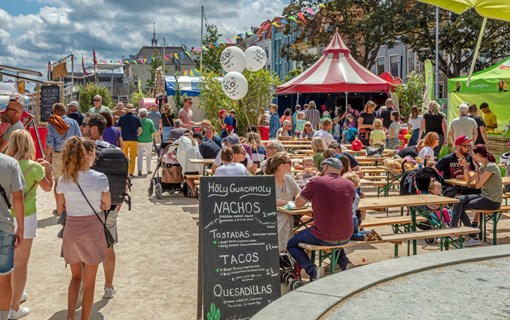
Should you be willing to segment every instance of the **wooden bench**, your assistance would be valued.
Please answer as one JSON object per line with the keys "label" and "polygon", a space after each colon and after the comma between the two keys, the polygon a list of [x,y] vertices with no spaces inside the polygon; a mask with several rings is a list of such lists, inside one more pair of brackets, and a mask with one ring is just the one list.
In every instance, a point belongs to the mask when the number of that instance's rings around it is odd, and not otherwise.
{"label": "wooden bench", "polygon": [[319,266],[322,266],[322,264],[326,259],[330,259],[330,273],[333,274],[335,270],[335,266],[337,265],[341,250],[344,248],[368,245],[381,243],[384,241],[378,240],[371,241],[351,241],[347,243],[339,245],[327,246],[310,244],[306,243],[299,243],[299,247],[311,252],[310,253],[311,257],[311,261],[314,262],[316,257],[316,253],[318,253],[319,262]]}
{"label": "wooden bench", "polygon": [[[373,219],[363,220],[360,227],[366,228],[370,228],[384,226],[402,226],[411,225],[412,221],[411,216],[402,216],[398,217],[379,218]],[[425,217],[418,215],[416,218],[417,223],[428,221]]]}
{"label": "wooden bench", "polygon": [[492,233],[493,231],[493,239],[492,244],[495,245],[497,244],[497,225],[503,212],[510,212],[510,205],[502,205],[499,209],[495,210],[482,210],[476,209],[468,210],[467,212],[477,213],[483,216],[480,220],[479,231],[481,239],[485,242],[487,241],[487,222],[491,222],[492,219],[493,228]]}
{"label": "wooden bench", "polygon": [[441,242],[440,245],[441,251],[448,250],[451,245],[457,248],[462,248],[463,242],[463,238],[453,239],[452,237],[479,233],[479,229],[470,227],[462,227],[458,228],[454,228],[436,229],[403,233],[384,235],[381,236],[383,242],[390,242],[395,244],[395,256],[398,256],[398,247],[402,242],[407,241],[409,247],[409,242],[413,240],[425,239],[430,238],[441,238]]}

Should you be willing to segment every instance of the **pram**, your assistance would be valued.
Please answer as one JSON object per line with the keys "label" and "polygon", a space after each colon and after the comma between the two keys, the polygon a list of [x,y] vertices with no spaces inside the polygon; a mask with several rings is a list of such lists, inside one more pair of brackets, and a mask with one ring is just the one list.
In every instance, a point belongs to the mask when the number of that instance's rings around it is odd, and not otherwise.
{"label": "pram", "polygon": [[160,150],[160,154],[157,166],[151,179],[148,189],[149,198],[154,192],[156,199],[161,199],[164,191],[172,194],[177,191],[181,191],[185,194],[187,194],[187,190],[186,185],[183,181],[182,167],[180,165],[174,157],[177,149],[175,145],[172,145],[167,139],[161,143]]}
{"label": "pram", "polygon": [[301,280],[300,272],[301,274],[301,268],[294,260],[289,253],[280,253],[280,278],[282,282],[287,283],[287,285],[290,290],[294,290],[306,284]]}
{"label": "pram", "polygon": [[[408,171],[405,171],[404,167],[405,161],[402,164],[403,174],[401,178],[400,187],[400,195],[414,195],[427,194],[431,180],[433,179],[439,182],[443,185],[444,181],[441,175],[434,169],[429,167],[425,167]],[[416,212],[427,219],[427,221],[418,224],[417,227],[422,230],[426,230],[442,228],[444,227],[442,214],[441,210],[441,217],[438,218],[435,212],[425,206],[418,206],[414,208]],[[433,238],[425,239],[426,243],[431,244],[437,243],[437,239]]]}

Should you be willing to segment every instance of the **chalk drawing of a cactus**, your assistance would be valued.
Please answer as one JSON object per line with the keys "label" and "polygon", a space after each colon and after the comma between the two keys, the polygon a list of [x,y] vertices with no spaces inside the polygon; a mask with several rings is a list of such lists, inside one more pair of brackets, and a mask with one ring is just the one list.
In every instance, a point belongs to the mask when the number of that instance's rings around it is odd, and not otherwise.
{"label": "chalk drawing of a cactus", "polygon": [[215,304],[213,302],[210,307],[210,309],[208,313],[207,314],[207,320],[220,320],[221,316],[220,315],[220,309],[216,308]]}

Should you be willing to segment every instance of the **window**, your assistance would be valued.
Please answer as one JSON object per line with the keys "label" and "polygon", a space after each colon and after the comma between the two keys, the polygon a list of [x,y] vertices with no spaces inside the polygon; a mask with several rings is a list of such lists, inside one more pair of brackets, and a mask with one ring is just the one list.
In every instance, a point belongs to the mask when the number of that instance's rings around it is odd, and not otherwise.
{"label": "window", "polygon": [[377,57],[376,60],[376,74],[378,75],[382,74],[385,70],[385,64],[384,57]]}
{"label": "window", "polygon": [[444,96],[444,83],[443,81],[439,81],[438,84],[438,89],[437,98],[443,98]]}
{"label": "window", "polygon": [[423,74],[425,73],[424,68],[424,63],[421,61],[419,61],[418,66],[418,72],[419,74]]}
{"label": "window", "polygon": [[412,50],[408,50],[407,53],[407,73],[409,73],[413,71],[415,71],[415,54]]}
{"label": "window", "polygon": [[394,77],[398,77],[399,75],[399,66],[400,60],[398,55],[391,55],[390,58],[390,72]]}

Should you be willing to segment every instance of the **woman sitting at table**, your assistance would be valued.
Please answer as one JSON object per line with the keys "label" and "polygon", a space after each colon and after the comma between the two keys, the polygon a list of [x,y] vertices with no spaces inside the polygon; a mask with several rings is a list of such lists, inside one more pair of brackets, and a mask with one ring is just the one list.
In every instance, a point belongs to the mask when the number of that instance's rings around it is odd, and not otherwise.
{"label": "woman sitting at table", "polygon": [[[290,174],[291,170],[291,158],[284,152],[279,152],[267,160],[267,164],[265,170],[265,175],[274,175],[275,179],[276,195],[276,202],[277,206],[282,206],[288,204],[289,201],[294,201],[295,197],[299,194],[300,189],[297,183]],[[287,246],[287,242],[293,237],[293,229],[294,219],[292,215],[278,212],[277,214],[278,236],[278,240],[280,252],[285,251]]]}
{"label": "woman sitting at table", "polygon": [[261,162],[265,159],[266,153],[264,148],[261,144],[261,139],[259,134],[254,132],[251,132],[247,134],[246,139],[246,144],[248,144],[251,148],[252,153],[251,156],[252,162],[258,166],[259,166]]}
{"label": "woman sitting at table", "polygon": [[[231,148],[232,147],[226,147],[221,151],[221,155],[222,165],[218,167],[215,173],[215,176],[248,176],[248,171],[244,165],[240,163],[234,161],[235,156],[234,154],[233,147],[240,145],[235,145]],[[244,150],[241,146],[240,148]],[[237,149],[240,147],[236,147]]]}
{"label": "woman sitting at table", "polygon": [[320,165],[324,159],[323,152],[326,151],[327,147],[324,141],[321,137],[314,137],[311,143],[311,147],[314,153],[313,157],[315,166],[319,171],[320,169]]}
{"label": "woman sitting at table", "polygon": [[[486,210],[496,210],[500,208],[502,200],[503,191],[501,173],[494,157],[487,149],[485,145],[480,144],[473,147],[472,153],[475,170],[473,177],[469,171],[469,163],[463,158],[459,159],[459,164],[463,167],[464,179],[468,182],[474,181],[476,189],[481,189],[481,195],[473,194],[457,197],[461,201],[453,205],[451,223],[451,227],[457,227],[460,219],[464,226],[472,227],[471,222],[465,210],[477,209]],[[480,245],[480,241],[475,233],[469,240],[464,242],[464,246]]]}
{"label": "woman sitting at table", "polygon": [[434,164],[434,148],[439,145],[440,140],[439,135],[435,132],[430,132],[425,135],[425,136],[423,140],[423,147],[420,151],[418,157],[424,162],[422,163],[426,163],[430,165]]}
{"label": "woman sitting at table", "polygon": [[304,128],[302,132],[300,133],[299,138],[301,140],[311,140],[313,137],[315,133],[315,130],[313,130],[312,125],[310,121],[306,121],[304,125]]}
{"label": "woman sitting at table", "polygon": [[246,169],[250,172],[255,172],[257,168],[257,165],[250,161],[248,161],[248,155],[244,146],[240,144],[236,144],[231,146],[233,153],[233,161],[234,163],[238,163],[244,165]]}

